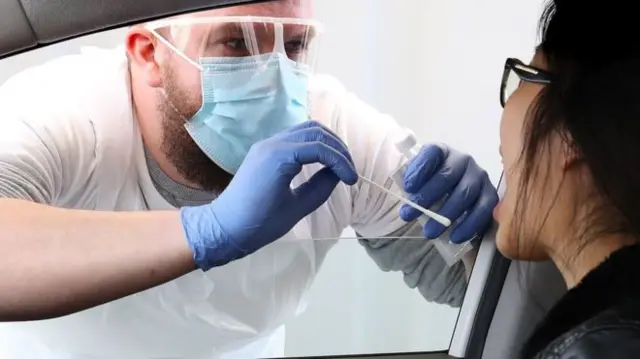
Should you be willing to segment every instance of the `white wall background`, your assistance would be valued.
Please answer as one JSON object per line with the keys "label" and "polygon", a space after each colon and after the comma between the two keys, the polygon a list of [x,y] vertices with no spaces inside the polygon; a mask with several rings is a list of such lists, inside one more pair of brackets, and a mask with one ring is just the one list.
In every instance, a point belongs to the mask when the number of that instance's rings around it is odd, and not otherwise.
{"label": "white wall background", "polygon": [[[495,184],[502,170],[497,149],[499,144],[498,127],[501,110],[499,103],[499,84],[505,57],[518,57],[525,61],[530,58],[536,37],[536,22],[543,0],[347,0],[316,0],[317,16],[328,25],[318,70],[335,75],[352,91],[382,111],[392,114],[403,125],[412,128],[423,141],[442,141],[471,154],[489,173]],[[381,273],[356,242],[347,240],[333,248],[312,290],[310,305],[304,314],[288,326],[287,354],[292,356],[358,354],[444,350],[448,348],[457,315],[457,310],[427,303],[417,293],[406,288],[399,273]],[[122,42],[124,31],[117,30],[46,48],[0,62],[0,82],[21,69],[67,53],[77,52],[81,45],[113,46]]]}

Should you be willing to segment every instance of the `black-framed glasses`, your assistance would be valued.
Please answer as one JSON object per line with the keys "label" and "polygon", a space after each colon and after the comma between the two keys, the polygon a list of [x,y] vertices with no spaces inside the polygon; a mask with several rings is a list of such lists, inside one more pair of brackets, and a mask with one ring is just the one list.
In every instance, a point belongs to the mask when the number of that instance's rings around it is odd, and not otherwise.
{"label": "black-framed glasses", "polygon": [[503,108],[508,99],[523,81],[541,84],[547,84],[551,82],[552,75],[548,72],[525,64],[520,60],[513,58],[508,58],[505,63],[504,70],[502,78],[500,94],[500,101]]}

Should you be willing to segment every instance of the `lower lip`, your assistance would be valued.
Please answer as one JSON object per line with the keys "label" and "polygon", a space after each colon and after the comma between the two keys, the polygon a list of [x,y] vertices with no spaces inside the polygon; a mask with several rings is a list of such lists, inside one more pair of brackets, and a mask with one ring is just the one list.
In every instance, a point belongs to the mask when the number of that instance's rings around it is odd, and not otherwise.
{"label": "lower lip", "polygon": [[502,206],[502,201],[500,201],[495,207],[493,211],[493,216],[496,221],[499,221],[500,210],[501,204]]}

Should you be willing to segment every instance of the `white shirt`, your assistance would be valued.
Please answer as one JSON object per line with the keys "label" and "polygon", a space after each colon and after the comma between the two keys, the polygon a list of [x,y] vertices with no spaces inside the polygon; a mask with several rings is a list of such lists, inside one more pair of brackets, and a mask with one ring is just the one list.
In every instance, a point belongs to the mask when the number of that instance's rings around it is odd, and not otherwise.
{"label": "white shirt", "polygon": [[[399,203],[366,183],[350,187],[340,184],[326,203],[306,218],[284,239],[246,258],[206,273],[196,272],[156,288],[92,309],[62,318],[32,323],[9,323],[0,325],[0,358],[65,359],[112,358],[124,359],[165,358],[231,358],[264,355],[270,336],[299,310],[309,286],[333,241],[308,241],[312,238],[337,238],[348,225],[364,237],[386,235],[406,225],[398,216]],[[0,195],[78,209],[125,211],[172,209],[151,183],[138,127],[133,117],[127,62],[123,49],[112,50],[86,49],[82,54],[63,57],[15,75],[0,90]],[[312,118],[331,128],[348,146],[359,173],[380,184],[391,185],[389,177],[403,162],[403,156],[395,150],[394,143],[401,130],[392,118],[381,114],[358,99],[331,76],[316,76],[311,83],[310,99]],[[318,166],[306,166],[294,184],[302,183],[318,170]]]}

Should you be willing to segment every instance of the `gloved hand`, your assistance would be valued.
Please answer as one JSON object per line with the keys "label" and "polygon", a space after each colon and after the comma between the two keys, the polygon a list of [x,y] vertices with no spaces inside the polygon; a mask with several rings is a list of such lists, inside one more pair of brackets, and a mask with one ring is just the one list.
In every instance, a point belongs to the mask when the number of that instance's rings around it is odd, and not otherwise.
{"label": "gloved hand", "polygon": [[[485,171],[479,167],[471,156],[461,153],[444,145],[425,145],[418,154],[411,160],[405,173],[404,184],[406,192],[410,194],[411,200],[427,209],[446,197],[444,204],[436,212],[452,220],[453,227],[450,240],[454,243],[460,243],[477,238],[487,230],[492,222],[492,212],[498,201],[497,193]],[[425,225],[423,229],[425,237],[432,239],[440,236],[447,228],[430,219]],[[408,222],[416,220],[422,213],[404,204],[400,211],[401,218]]]}
{"label": "gloved hand", "polygon": [[[250,254],[285,235],[303,218],[314,211],[326,201],[340,181],[350,185],[356,184],[358,177],[353,162],[345,144],[329,130],[314,122],[306,122],[291,129],[253,145],[238,171],[229,185],[213,203],[203,206],[181,208],[181,218],[183,227],[197,266],[203,270],[222,265]],[[291,181],[302,169],[303,164],[320,163],[325,166],[308,181],[295,189],[290,189]]]}

